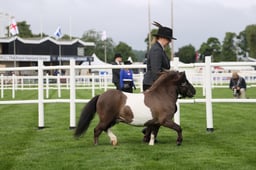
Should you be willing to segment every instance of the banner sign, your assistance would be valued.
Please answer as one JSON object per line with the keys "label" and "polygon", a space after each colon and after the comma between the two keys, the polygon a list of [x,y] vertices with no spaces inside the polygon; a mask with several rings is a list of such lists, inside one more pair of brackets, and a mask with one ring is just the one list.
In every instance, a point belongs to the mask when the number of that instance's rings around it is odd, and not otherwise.
{"label": "banner sign", "polygon": [[46,55],[0,55],[0,61],[36,61],[41,60],[46,61],[50,61],[50,56]]}

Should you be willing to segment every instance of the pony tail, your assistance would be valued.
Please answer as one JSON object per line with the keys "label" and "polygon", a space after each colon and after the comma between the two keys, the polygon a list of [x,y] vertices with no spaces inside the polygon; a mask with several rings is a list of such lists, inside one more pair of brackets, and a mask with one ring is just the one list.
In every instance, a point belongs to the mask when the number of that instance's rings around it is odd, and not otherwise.
{"label": "pony tail", "polygon": [[81,113],[77,128],[76,129],[74,135],[76,137],[78,137],[82,135],[88,128],[92,119],[94,118],[96,111],[96,106],[98,99],[100,95],[98,95],[96,96],[90,100],[87,104],[83,109]]}

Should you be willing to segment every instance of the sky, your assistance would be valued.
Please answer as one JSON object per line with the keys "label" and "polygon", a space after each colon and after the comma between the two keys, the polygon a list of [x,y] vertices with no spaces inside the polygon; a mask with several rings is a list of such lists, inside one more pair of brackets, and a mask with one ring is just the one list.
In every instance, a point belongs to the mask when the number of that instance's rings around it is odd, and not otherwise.
{"label": "sky", "polygon": [[59,25],[61,27],[63,34],[70,34],[73,36],[82,37],[83,33],[92,29],[98,32],[106,31],[107,37],[111,37],[116,45],[121,41],[126,43],[134,49],[139,50],[146,50],[146,44],[144,41],[150,28],[155,29],[156,27],[151,24],[149,28],[149,21],[156,21],[167,27],[172,27],[174,36],[178,39],[174,41],[174,48],[176,53],[181,47],[191,44],[198,50],[201,44],[206,41],[210,37],[216,37],[222,42],[226,32],[233,32],[237,34],[245,29],[247,25],[256,24],[256,0],[21,0],[0,0],[0,26],[8,24],[6,14],[9,16],[14,16],[17,22],[26,21],[30,26],[31,31],[35,34],[42,32],[52,36]]}

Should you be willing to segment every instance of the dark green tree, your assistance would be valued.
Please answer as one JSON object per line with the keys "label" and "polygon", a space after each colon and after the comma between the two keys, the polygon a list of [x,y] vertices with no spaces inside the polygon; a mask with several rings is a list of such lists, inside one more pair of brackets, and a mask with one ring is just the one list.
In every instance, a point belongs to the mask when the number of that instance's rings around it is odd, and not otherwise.
{"label": "dark green tree", "polygon": [[70,37],[70,35],[64,34],[61,38],[61,40],[71,40],[75,37]]}
{"label": "dark green tree", "polygon": [[17,22],[17,27],[18,25],[19,32],[18,36],[24,38],[29,38],[33,37],[32,31],[30,29],[30,25],[26,23],[28,22],[24,21],[21,21],[23,22]]}
{"label": "dark green tree", "polygon": [[242,31],[237,35],[236,39],[237,39],[236,45],[237,49],[237,53],[239,56],[246,57],[249,51],[248,48],[248,43],[247,43],[245,31]]}
{"label": "dark green tree", "polygon": [[93,42],[97,45],[94,47],[87,47],[85,50],[85,55],[89,55],[89,56],[95,53],[97,57],[98,57],[103,61],[105,61],[105,55],[106,53],[106,58],[107,62],[111,62],[114,55],[114,43],[112,39],[110,38],[105,39],[107,40],[102,41],[101,38],[101,33],[94,30],[87,30],[83,35],[81,39],[82,40],[86,42]]}
{"label": "dark green tree", "polygon": [[199,50],[200,56],[200,60],[203,61],[204,61],[204,57],[207,56],[212,56],[212,61],[221,61],[220,57],[221,53],[221,44],[218,39],[214,37],[210,37],[210,39],[209,37],[206,43],[205,42],[201,45]]}
{"label": "dark green tree", "polygon": [[237,59],[237,53],[236,46],[235,42],[236,34],[231,32],[227,32],[225,35],[225,37],[223,42],[221,55],[222,57],[222,61],[236,61]]}
{"label": "dark green tree", "polygon": [[249,52],[249,56],[253,58],[256,58],[256,25],[248,25],[245,29],[245,35],[248,46]]}
{"label": "dark green tree", "polygon": [[[123,57],[123,61],[127,60],[130,56],[131,57],[133,61],[137,61],[137,58],[136,58],[134,53],[133,52],[132,48],[130,46],[123,42],[119,42],[119,43],[116,47],[115,45],[114,52],[116,53],[120,53]],[[113,55],[112,59],[113,61],[113,57],[114,57]]]}
{"label": "dark green tree", "polygon": [[177,53],[175,54],[178,58],[179,56],[179,60],[182,62],[187,63],[194,63],[195,61],[195,53],[196,55],[195,47],[190,44],[191,45],[184,46],[180,48],[179,49]]}

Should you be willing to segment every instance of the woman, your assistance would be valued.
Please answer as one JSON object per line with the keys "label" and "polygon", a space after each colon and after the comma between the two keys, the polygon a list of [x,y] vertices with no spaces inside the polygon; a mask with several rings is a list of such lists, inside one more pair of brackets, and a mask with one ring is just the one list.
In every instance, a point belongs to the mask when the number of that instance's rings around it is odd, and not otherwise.
{"label": "woman", "polygon": [[[122,91],[126,92],[133,93],[133,88],[136,89],[133,79],[133,71],[131,69],[125,68],[120,70],[120,87]],[[133,64],[129,61],[125,61],[124,64],[126,65],[128,65]]]}
{"label": "woman", "polygon": [[[147,58],[147,70],[144,76],[143,83],[143,91],[145,91],[150,88],[154,81],[159,77],[159,73],[167,69],[170,69],[170,61],[164,50],[172,40],[176,40],[177,39],[173,37],[173,32],[171,28],[165,27],[156,22],[152,24],[160,28],[158,30],[157,34],[152,35],[156,37],[156,42],[152,46],[148,53]],[[144,130],[143,128],[144,137],[143,141],[148,142],[150,138],[150,136],[151,130],[150,130],[146,128]],[[159,129],[157,126],[156,131],[156,136]]]}
{"label": "woman", "polygon": [[[112,69],[112,81],[116,87],[117,90],[121,90],[119,85],[120,77],[120,69]],[[112,65],[121,65],[122,61],[122,55],[120,53],[116,53],[114,57],[114,62],[112,62]]]}

